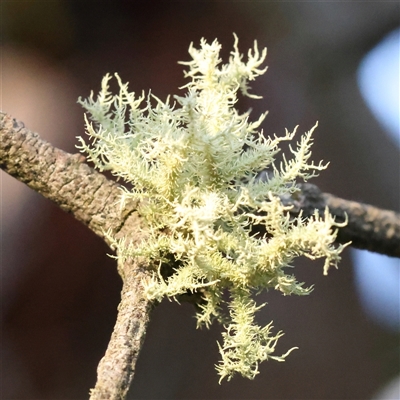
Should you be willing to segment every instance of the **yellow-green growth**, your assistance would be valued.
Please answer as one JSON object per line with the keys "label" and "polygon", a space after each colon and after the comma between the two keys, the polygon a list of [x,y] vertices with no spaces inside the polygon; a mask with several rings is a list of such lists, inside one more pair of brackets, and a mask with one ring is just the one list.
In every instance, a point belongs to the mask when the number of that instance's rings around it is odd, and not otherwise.
{"label": "yellow-green growth", "polygon": [[[291,159],[284,159],[279,168],[273,163],[281,141],[293,140],[295,132],[279,137],[265,137],[257,130],[266,114],[254,122],[249,122],[249,113],[240,114],[234,107],[239,89],[243,95],[251,97],[247,83],[266,71],[260,67],[266,57],[266,49],[259,53],[256,42],[244,63],[235,35],[235,44],[228,63],[220,66],[219,54],[221,47],[216,40],[209,45],[203,38],[199,50],[190,45],[191,62],[181,62],[189,68],[185,75],[192,80],[185,86],[186,94],[164,102],[152,95],[136,97],[116,74],[120,89],[117,95],[110,94],[108,83],[111,77],[107,74],[102,81],[102,88],[96,100],[91,95],[89,99],[80,102],[90,115],[93,124],[86,119],[87,131],[92,140],[87,145],[81,137],[81,148],[101,171],[108,170],[132,185],[134,189],[124,189],[121,198],[121,207],[128,198],[143,200],[139,211],[150,227],[150,238],[137,248],[124,241],[114,241],[120,263],[127,257],[146,257],[152,265],[160,266],[145,285],[148,298],[155,300],[201,290],[204,300],[197,316],[198,326],[208,326],[216,319],[224,325],[223,342],[219,346],[222,359],[217,367],[220,377],[230,379],[236,371],[251,379],[258,373],[258,363],[269,358],[283,361],[286,355],[272,356],[281,333],[271,334],[272,324],[262,327],[255,324],[254,315],[263,305],[257,305],[254,295],[265,289],[276,289],[285,294],[305,295],[311,292],[286,271],[296,257],[325,258],[324,273],[340,259],[341,247],[335,248],[336,224],[328,212],[321,219],[317,213],[310,219],[288,217],[288,209],[280,202],[280,196],[296,191],[296,179],[307,180],[327,166],[309,162],[313,128],[300,139]],[[174,273],[167,277],[161,273],[161,265],[171,259],[176,260]],[[267,234],[264,238],[252,236],[251,231],[254,224],[264,226]],[[256,179],[257,174],[267,168],[270,172],[265,180]],[[229,295],[228,307],[223,307],[227,291]]]}

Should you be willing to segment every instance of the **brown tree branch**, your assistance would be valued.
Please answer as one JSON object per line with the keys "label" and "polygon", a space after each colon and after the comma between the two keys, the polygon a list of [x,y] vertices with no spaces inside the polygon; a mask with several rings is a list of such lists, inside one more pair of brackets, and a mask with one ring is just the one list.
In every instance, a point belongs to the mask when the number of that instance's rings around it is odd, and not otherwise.
{"label": "brown tree branch", "polygon": [[[72,155],[54,147],[36,134],[25,128],[23,124],[4,113],[0,113],[0,167],[5,171],[55,203],[81,221],[109,244],[105,232],[111,229],[117,238],[123,237],[134,243],[138,243],[146,237],[146,228],[137,212],[138,202],[128,203],[122,211],[119,206],[120,186],[89,167],[84,161],[84,157],[78,154]],[[144,296],[142,281],[149,273],[148,265],[140,261],[128,260],[120,269],[123,276],[123,286],[116,324],[105,354],[98,367],[98,379],[95,387],[91,393],[91,399],[125,399],[133,375],[136,363],[144,338],[152,305]],[[312,215],[316,209],[322,212],[327,206],[338,222],[344,221],[347,213],[349,223],[338,231],[337,243],[345,243],[351,240],[353,246],[393,256],[400,257],[400,215],[392,211],[382,210],[372,206],[340,199],[332,195],[323,193],[314,185],[302,184],[298,193],[282,199],[285,204],[293,206],[291,213],[297,216],[301,211],[305,217]]]}
{"label": "brown tree branch", "polygon": [[96,234],[104,239],[104,231],[108,230],[119,231],[128,215],[136,210],[136,204],[131,204],[121,217],[118,201],[120,194],[117,184],[110,180],[87,165],[83,156],[79,154],[73,155],[56,148],[49,143],[41,139],[38,134],[26,129],[23,123],[16,120],[4,113],[0,113],[1,146],[0,151],[0,167],[6,172],[31,188],[57,204],[65,211],[73,214],[75,218],[87,225]]}
{"label": "brown tree branch", "polygon": [[142,347],[148,323],[152,305],[147,299],[141,289],[142,285],[142,281],[148,274],[148,269],[146,265],[131,261],[124,264],[124,283],[121,295],[121,301],[118,307],[118,314],[114,329],[107,347],[106,353],[99,363],[97,371],[97,380],[95,388],[91,390],[90,400],[107,399],[118,400],[126,398],[131,383],[134,375],[135,365]]}
{"label": "brown tree branch", "polygon": [[352,247],[363,249],[395,257],[400,257],[400,214],[389,210],[385,210],[369,205],[339,198],[333,195],[326,193],[322,193],[318,187],[312,184],[304,183],[306,184],[299,184],[300,191],[291,197],[287,197],[282,199],[285,204],[293,206],[290,214],[297,216],[301,210],[304,217],[313,215],[316,208],[322,216],[326,207],[339,223],[347,220],[347,224],[344,228],[339,228],[336,242],[343,244],[351,241]]}
{"label": "brown tree branch", "polygon": [[[39,137],[39,135],[25,128],[23,124],[4,113],[0,113],[0,167],[5,171],[52,201],[84,223],[94,232],[109,244],[105,232],[111,228],[117,238],[123,237],[134,243],[140,242],[146,235],[145,227],[137,212],[137,203],[131,203],[121,212],[118,201],[120,195],[119,186],[84,163],[84,157],[78,154],[72,155],[54,147]],[[91,400],[103,399],[118,400],[125,398],[133,376],[136,362],[143,343],[152,304],[145,297],[141,280],[150,272],[146,265],[128,260],[120,269],[123,274],[123,286],[116,324],[105,354],[99,364],[97,382],[91,394]]]}

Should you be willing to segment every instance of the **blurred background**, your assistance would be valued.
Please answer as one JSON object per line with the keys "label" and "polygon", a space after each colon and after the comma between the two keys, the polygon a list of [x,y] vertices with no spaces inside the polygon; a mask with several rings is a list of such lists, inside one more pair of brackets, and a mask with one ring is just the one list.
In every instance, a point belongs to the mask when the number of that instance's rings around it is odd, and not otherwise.
{"label": "blurred background", "polygon": [[[201,36],[223,44],[222,58],[227,62],[236,32],[243,54],[257,40],[260,47],[268,47],[267,73],[252,83],[253,93],[264,96],[262,100],[241,100],[240,107],[253,109],[254,120],[266,109],[270,112],[263,126],[265,134],[282,134],[300,124],[299,132],[307,131],[319,120],[312,158],[331,162],[329,168],[312,181],[324,191],[349,199],[399,211],[399,30],[400,2],[119,1],[54,0],[50,1],[2,1],[1,6],[1,87],[0,107],[59,148],[75,153],[76,136],[84,135],[83,112],[76,99],[98,91],[104,74],[118,72],[135,92],[150,91],[163,100],[169,94],[181,94],[177,88],[186,83],[178,60],[189,60],[187,50],[191,41],[198,46]],[[295,271],[298,279],[316,287],[308,297],[286,297],[270,291],[259,298],[269,304],[258,315],[260,324],[273,320],[275,329],[285,331],[276,352],[281,353],[294,346],[300,347],[284,363],[264,362],[254,382],[238,377],[219,386],[214,364],[220,359],[216,342],[220,337],[220,327],[196,331],[193,306],[166,301],[154,310],[129,399],[399,399],[400,320],[399,315],[399,260],[347,249],[338,270],[331,270],[327,278],[322,275],[322,263],[298,260]],[[114,261],[107,256],[108,248],[80,223],[37,194],[1,171],[1,399],[85,399],[95,382],[97,363],[104,353],[115,319],[121,285]]]}

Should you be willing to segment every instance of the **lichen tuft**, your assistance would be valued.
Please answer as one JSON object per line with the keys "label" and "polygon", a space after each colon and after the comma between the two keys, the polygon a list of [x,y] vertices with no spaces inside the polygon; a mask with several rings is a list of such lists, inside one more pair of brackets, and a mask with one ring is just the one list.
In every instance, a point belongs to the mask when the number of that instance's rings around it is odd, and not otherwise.
{"label": "lichen tuft", "polygon": [[[297,257],[325,258],[324,274],[339,261],[342,248],[333,246],[337,225],[327,210],[322,219],[317,213],[310,219],[289,217],[289,208],[282,204],[279,196],[296,192],[296,180],[307,181],[327,166],[310,162],[313,128],[299,139],[291,159],[284,158],[279,167],[274,163],[281,142],[292,140],[296,132],[287,132],[281,137],[266,137],[257,130],[267,114],[262,114],[257,121],[249,122],[249,113],[240,114],[235,108],[238,92],[253,98],[259,97],[249,93],[248,83],[266,71],[261,68],[266,56],[265,48],[260,54],[256,42],[244,63],[236,38],[228,64],[221,65],[219,54],[221,46],[216,40],[209,44],[202,38],[199,50],[190,44],[191,61],[181,63],[189,68],[184,74],[191,80],[185,87],[187,94],[163,101],[152,95],[136,97],[116,74],[120,92],[114,96],[109,90],[110,75],[104,76],[99,96],[79,101],[90,115],[90,120],[85,116],[87,132],[91,139],[90,144],[80,138],[80,148],[100,171],[108,170],[132,186],[123,190],[121,197],[121,208],[127,199],[142,200],[139,211],[150,228],[150,237],[137,248],[122,240],[113,240],[120,262],[129,257],[144,257],[156,267],[152,276],[145,284],[147,297],[157,301],[196,291],[203,293],[197,316],[198,326],[208,326],[216,319],[224,325],[223,341],[219,346],[222,361],[216,366],[220,377],[229,379],[237,372],[251,380],[257,375],[259,363],[269,358],[282,361],[291,350],[282,356],[272,355],[281,332],[273,334],[271,324],[261,327],[254,320],[255,313],[264,305],[256,305],[255,295],[263,290],[274,289],[286,294],[307,295],[311,292],[286,271]],[[252,229],[254,225],[262,226],[266,233],[264,237],[253,236]],[[163,269],[172,259],[175,265],[167,275]],[[270,171],[264,181],[256,177],[265,169]]]}

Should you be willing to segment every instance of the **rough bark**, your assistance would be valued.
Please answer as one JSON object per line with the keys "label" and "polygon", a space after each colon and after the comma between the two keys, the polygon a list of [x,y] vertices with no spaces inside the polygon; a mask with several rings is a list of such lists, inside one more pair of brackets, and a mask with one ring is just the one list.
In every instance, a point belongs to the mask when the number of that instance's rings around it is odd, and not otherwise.
{"label": "rough bark", "polygon": [[80,154],[70,154],[54,147],[49,143],[41,139],[39,135],[25,128],[23,123],[12,118],[4,113],[0,113],[1,144],[0,151],[0,167],[6,172],[31,188],[57,204],[65,211],[74,215],[74,217],[84,223],[97,235],[103,238],[106,230],[120,231],[127,217],[137,209],[136,204],[128,205],[121,216],[118,200],[120,194],[118,185],[93,169],[86,165],[84,156]]}
{"label": "rough bark", "polygon": [[[0,113],[0,165],[2,169],[55,203],[84,223],[96,234],[108,242],[105,232],[112,230],[117,238],[122,237],[135,243],[140,242],[146,235],[145,227],[137,213],[137,203],[128,204],[121,212],[119,205],[119,186],[84,163],[84,156],[77,154],[70,154],[54,147],[49,143],[41,139],[39,135],[25,128],[23,124],[4,113]],[[123,285],[116,324],[105,354],[99,364],[97,382],[91,394],[91,399],[121,399],[125,398],[134,374],[135,365],[143,343],[152,305],[144,296],[142,281],[149,272],[145,264],[129,260],[119,268],[123,275]]]}
{"label": "rough bark", "polygon": [[395,257],[400,257],[400,214],[389,210],[385,210],[366,204],[347,200],[339,198],[331,194],[321,192],[317,186],[310,184],[299,184],[300,192],[291,198],[282,199],[285,203],[293,206],[291,213],[296,216],[301,210],[304,216],[311,216],[317,208],[322,216],[325,208],[328,207],[331,214],[335,216],[335,220],[340,223],[347,220],[346,226],[338,230],[337,242],[345,244],[351,241],[351,245],[356,248],[367,250]]}
{"label": "rough bark", "polygon": [[114,329],[107,347],[106,353],[99,363],[97,371],[97,380],[95,388],[91,390],[90,400],[107,399],[117,400],[126,398],[131,383],[134,375],[135,367],[144,338],[152,305],[143,294],[142,285],[142,281],[147,275],[146,265],[140,264],[132,261],[124,264],[124,282],[121,297],[121,301],[118,308],[118,314]]}

